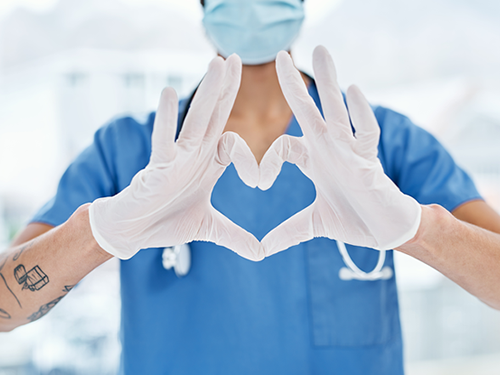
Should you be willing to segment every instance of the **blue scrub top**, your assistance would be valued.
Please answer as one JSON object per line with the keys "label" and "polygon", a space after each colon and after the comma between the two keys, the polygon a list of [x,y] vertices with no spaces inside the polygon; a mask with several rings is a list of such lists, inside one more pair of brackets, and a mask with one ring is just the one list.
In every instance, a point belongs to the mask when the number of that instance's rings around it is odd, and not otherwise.
{"label": "blue scrub top", "polygon": [[[180,278],[162,266],[162,249],[142,250],[130,260],[121,261],[121,286],[122,308],[121,324],[122,354],[121,372],[125,374],[364,374],[378,375],[403,374],[402,341],[395,279],[374,281],[340,280],[338,275],[343,263],[335,241],[319,237],[257,262],[249,261],[222,247],[204,242],[192,242],[192,268],[187,276]],[[61,179],[56,195],[31,220],[56,226],[62,223],[82,204],[103,196],[112,196],[128,186],[133,176],[148,164],[151,148],[151,136],[155,114],[151,113],[143,122],[130,117],[116,119],[96,132],[94,142],[69,167]],[[403,192],[414,197],[422,204],[437,203],[450,210],[467,201],[481,198],[471,180],[432,135],[411,123],[408,118],[383,107],[375,107],[374,112],[381,128],[379,156],[385,171]],[[233,166],[228,167],[215,186],[212,197],[214,207],[260,239],[275,226],[314,201],[315,187],[295,166],[287,163],[271,189],[265,192],[248,187],[239,179]],[[352,258],[362,270],[369,271],[376,265],[379,252],[369,249],[347,246]],[[301,136],[301,129],[293,117],[286,134]],[[308,91],[320,108],[320,102],[313,82]],[[389,251],[385,265],[393,268],[393,253]],[[184,100],[180,105],[181,112],[186,104]]]}

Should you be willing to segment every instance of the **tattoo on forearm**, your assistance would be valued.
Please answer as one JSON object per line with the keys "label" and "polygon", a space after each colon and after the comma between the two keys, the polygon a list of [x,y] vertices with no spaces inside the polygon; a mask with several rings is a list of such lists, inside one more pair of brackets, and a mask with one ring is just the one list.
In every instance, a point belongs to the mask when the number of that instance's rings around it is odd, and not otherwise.
{"label": "tattoo on forearm", "polygon": [[22,308],[22,306],[19,300],[15,294],[13,292],[8,285],[6,280],[4,276],[0,273],[0,277],[3,281],[6,287],[12,295],[13,295],[17,302],[20,308]]}
{"label": "tattoo on forearm", "polygon": [[0,257],[0,271],[2,270],[6,263],[8,258],[6,255],[2,255],[4,256]]}
{"label": "tattoo on forearm", "polygon": [[26,272],[24,265],[20,264],[14,270],[14,275],[16,280],[18,284],[23,285],[22,290],[27,289],[31,291],[35,291],[39,290],[49,283],[49,278],[41,269],[38,265]]}
{"label": "tattoo on forearm", "polygon": [[24,245],[14,254],[13,261],[17,261],[21,254],[27,249],[32,247],[36,240],[32,240]]}
{"label": "tattoo on forearm", "polygon": [[76,285],[66,285],[62,291],[67,293],[71,291],[74,287]]}
{"label": "tattoo on forearm", "polygon": [[0,318],[7,319],[11,319],[11,315],[7,312],[4,310],[0,308]]}
{"label": "tattoo on forearm", "polygon": [[32,322],[39,319],[48,313],[64,296],[61,296],[46,304],[41,306],[39,310],[31,315],[27,318],[30,322]]}

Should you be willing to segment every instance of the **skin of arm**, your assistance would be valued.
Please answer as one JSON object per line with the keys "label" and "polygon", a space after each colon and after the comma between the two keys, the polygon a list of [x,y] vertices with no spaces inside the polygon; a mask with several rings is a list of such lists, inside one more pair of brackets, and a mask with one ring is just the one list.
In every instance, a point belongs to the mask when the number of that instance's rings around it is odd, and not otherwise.
{"label": "skin of arm", "polygon": [[491,307],[500,310],[500,257],[500,216],[482,200],[467,202],[453,211],[453,215],[439,205],[422,206],[422,217],[420,226],[417,233],[413,239],[396,249],[421,261],[434,268]]}
{"label": "skin of arm", "polygon": [[92,234],[89,222],[88,204],[80,207],[75,212],[64,224],[54,228],[43,224],[29,225],[10,249],[0,254],[0,331],[7,332],[21,325],[37,320],[47,313],[86,275],[99,265],[113,257],[99,247]]}

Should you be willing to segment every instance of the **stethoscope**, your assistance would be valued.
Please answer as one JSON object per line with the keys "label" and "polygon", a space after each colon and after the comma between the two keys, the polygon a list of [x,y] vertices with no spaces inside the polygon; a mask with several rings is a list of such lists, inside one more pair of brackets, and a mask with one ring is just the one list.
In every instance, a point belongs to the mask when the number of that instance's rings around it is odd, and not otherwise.
{"label": "stethoscope", "polygon": [[[393,276],[393,270],[389,266],[384,267],[386,256],[386,250],[379,251],[379,256],[378,261],[373,270],[369,272],[365,272],[360,269],[356,265],[351,258],[344,243],[340,241],[336,240],[337,246],[346,267],[342,267],[339,272],[339,278],[344,281],[354,280],[365,281],[387,280]],[[163,249],[162,259],[163,267],[167,270],[173,269],[178,278],[188,275],[191,265],[191,250],[189,244],[183,244],[171,247],[167,247]],[[180,117],[182,125],[187,115],[187,113],[197,89],[196,88],[190,97],[189,97]],[[313,80],[311,77],[307,76],[312,82]],[[180,132],[181,125],[178,130]]]}
{"label": "stethoscope", "polygon": [[191,253],[189,244],[183,244],[171,247],[163,248],[162,261],[163,266],[167,271],[173,268],[175,273],[179,278],[187,275],[191,267]]}
{"label": "stethoscope", "polygon": [[393,269],[387,266],[383,267],[385,262],[386,254],[386,250],[379,251],[379,255],[377,263],[374,269],[369,272],[365,272],[358,268],[350,257],[345,245],[343,242],[336,240],[337,246],[346,267],[342,267],[339,272],[339,278],[342,280],[353,280],[368,281],[385,280],[390,279],[393,275]]}
{"label": "stethoscope", "polygon": [[[369,272],[364,272],[357,267],[349,255],[344,243],[337,240],[336,243],[339,251],[346,266],[341,268],[339,272],[339,279],[346,281],[351,280],[368,281],[385,280],[390,279],[393,275],[393,271],[389,266],[383,267],[386,256],[386,250],[380,251],[378,261],[374,269]],[[189,244],[185,244],[164,248],[162,258],[163,267],[167,270],[174,269],[175,274],[180,278],[188,274],[191,266],[191,253]]]}

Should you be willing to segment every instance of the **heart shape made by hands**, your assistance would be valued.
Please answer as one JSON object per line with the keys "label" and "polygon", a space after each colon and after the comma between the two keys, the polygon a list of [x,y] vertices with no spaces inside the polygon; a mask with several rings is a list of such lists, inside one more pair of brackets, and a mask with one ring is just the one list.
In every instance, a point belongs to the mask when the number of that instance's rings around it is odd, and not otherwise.
{"label": "heart shape made by hands", "polygon": [[[142,248],[172,246],[193,241],[209,241],[228,248],[247,258],[255,261],[315,237],[327,237],[355,245],[386,249],[398,246],[414,236],[420,222],[420,207],[414,199],[403,194],[385,174],[376,154],[380,128],[369,105],[357,87],[350,87],[346,95],[349,114],[338,85],[333,61],[325,48],[320,46],[314,50],[313,64],[325,118],[320,113],[288,54],[283,51],[278,54],[276,64],[279,81],[284,95],[303,131],[303,137],[280,136],[269,148],[259,166],[244,140],[235,133],[223,132],[239,89],[242,65],[238,56],[232,55],[224,61],[219,56],[213,60],[193,99],[177,141],[175,137],[178,112],[178,99],[174,90],[168,88],[163,91],[155,120],[152,137],[152,151],[149,164],[135,175],[130,185],[116,196],[97,199],[89,206],[89,220],[94,237],[103,249],[122,259],[128,259]],[[245,184],[266,190],[273,184],[285,160],[295,164],[316,186],[316,199],[312,204],[274,228],[260,242],[250,233],[234,223],[212,206],[210,199],[215,184],[231,161]],[[352,133],[350,121],[356,130],[356,138]]]}

